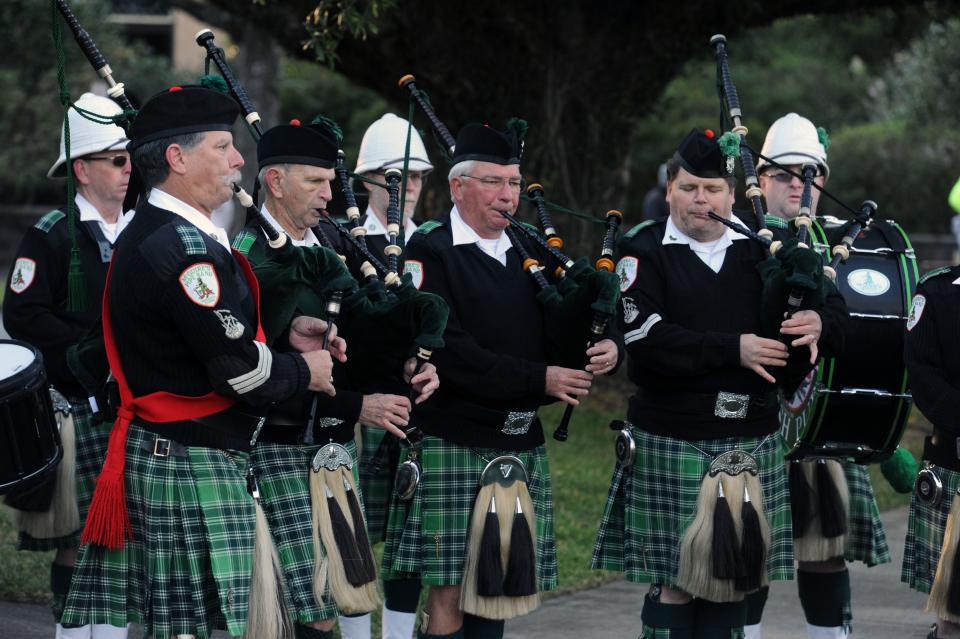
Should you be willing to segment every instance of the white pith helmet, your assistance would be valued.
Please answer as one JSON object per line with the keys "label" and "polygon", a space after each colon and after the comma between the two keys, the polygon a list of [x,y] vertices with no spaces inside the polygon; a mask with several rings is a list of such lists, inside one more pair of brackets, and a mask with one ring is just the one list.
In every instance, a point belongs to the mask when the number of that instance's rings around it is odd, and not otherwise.
{"label": "white pith helmet", "polygon": [[[115,124],[100,124],[87,119],[72,108],[68,112],[71,141],[71,160],[102,151],[125,149],[128,140],[123,129]],[[84,94],[74,103],[81,108],[101,116],[115,116],[123,111],[118,104],[109,98],[98,96],[89,92]],[[66,177],[64,134],[63,128],[61,124],[59,157],[47,173],[48,178]]]}
{"label": "white pith helmet", "polygon": [[[388,168],[402,168],[408,131],[408,121],[388,112],[369,126],[364,135],[360,146],[355,173],[360,174]],[[427,171],[432,169],[424,144],[415,126],[410,128],[410,156],[408,166],[409,171]]]}
{"label": "white pith helmet", "polygon": [[[775,121],[768,131],[760,154],[767,157],[781,165],[788,166],[814,162],[823,168],[824,176],[829,177],[829,167],[827,163],[827,153],[816,128],[811,121],[795,113],[790,113]],[[756,165],[758,173],[772,165],[761,158]]]}

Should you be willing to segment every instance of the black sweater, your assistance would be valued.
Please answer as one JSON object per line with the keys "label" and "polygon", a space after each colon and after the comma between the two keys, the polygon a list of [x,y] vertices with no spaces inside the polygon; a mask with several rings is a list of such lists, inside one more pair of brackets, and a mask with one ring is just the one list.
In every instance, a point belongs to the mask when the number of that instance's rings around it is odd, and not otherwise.
{"label": "black sweater", "polygon": [[[124,373],[135,397],[158,391],[199,397],[213,391],[234,398],[248,407],[265,405],[304,393],[309,383],[309,370],[300,354],[275,352],[254,340],[256,328],[255,305],[239,263],[225,248],[180,216],[144,202],[117,243],[109,289],[110,298],[109,311]],[[212,442],[208,445],[227,448],[234,442]]]}
{"label": "black sweater", "polygon": [[[631,422],[649,432],[690,440],[769,434],[778,428],[776,387],[740,364],[740,335],[752,333],[760,335],[760,309],[762,282],[756,266],[766,258],[762,245],[751,240],[735,240],[727,249],[721,269],[716,274],[686,244],[662,244],[666,226],[666,217],[625,236],[620,245],[621,260],[617,270],[623,275],[624,289],[618,321],[623,331],[629,358],[628,377],[639,387],[629,402],[628,417]],[[716,418],[710,398],[720,392],[748,395],[756,399],[745,418]],[[810,351],[799,348],[788,365],[802,367]],[[821,340],[829,344],[834,326],[825,318]],[[842,322],[844,311],[832,317]]]}
{"label": "black sweater", "polygon": [[[510,412],[533,412],[547,400],[544,394],[546,366],[543,313],[536,299],[537,285],[522,268],[521,261],[515,249],[508,250],[506,267],[485,254],[474,244],[453,246],[449,213],[435,223],[428,223],[409,239],[404,256],[407,263],[415,260],[421,264],[422,280],[421,289],[441,296],[449,304],[450,313],[444,337],[445,346],[434,353],[433,360],[441,377],[440,388],[418,413],[418,424],[425,432],[462,445],[492,447],[510,450],[526,450],[543,443],[543,432],[538,420],[534,420],[528,431],[520,434],[507,434],[501,431]],[[538,254],[542,264],[548,264],[550,259]],[[531,253],[539,253],[527,243]]]}
{"label": "black sweater", "polygon": [[921,278],[906,325],[905,358],[914,402],[937,429],[945,430],[953,436],[960,436],[960,326],[960,285],[954,283],[960,276],[960,269],[956,266],[935,271]]}
{"label": "black sweater", "polygon": [[87,395],[67,367],[66,352],[99,318],[109,258],[105,261],[90,225],[79,221],[79,213],[74,224],[86,289],[86,309],[80,312],[67,311],[68,273],[72,246],[69,235],[69,224],[63,211],[55,210],[45,216],[27,231],[18,248],[16,260],[8,278],[3,308],[3,323],[11,337],[30,343],[41,352],[49,382],[68,396],[83,397]]}

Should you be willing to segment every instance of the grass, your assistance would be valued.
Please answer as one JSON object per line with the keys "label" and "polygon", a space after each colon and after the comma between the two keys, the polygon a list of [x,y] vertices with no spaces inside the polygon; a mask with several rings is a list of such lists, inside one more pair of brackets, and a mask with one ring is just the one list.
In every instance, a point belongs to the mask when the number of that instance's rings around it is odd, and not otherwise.
{"label": "grass", "polygon": [[[605,383],[590,400],[574,411],[567,442],[556,442],[551,435],[562,414],[562,407],[552,406],[540,411],[546,436],[553,482],[554,514],[558,551],[560,593],[574,591],[608,582],[620,577],[618,573],[591,570],[589,566],[595,536],[602,512],[615,462],[613,447],[615,433],[607,428],[611,419],[622,418],[624,395],[617,379]],[[44,603],[49,601],[49,568],[54,553],[19,552],[15,550],[16,536],[8,510],[0,508],[0,600]],[[896,494],[882,476],[878,465],[872,465],[870,471],[880,510],[907,505],[910,495]],[[929,423],[915,410],[902,442],[919,460],[924,434],[930,431]]]}

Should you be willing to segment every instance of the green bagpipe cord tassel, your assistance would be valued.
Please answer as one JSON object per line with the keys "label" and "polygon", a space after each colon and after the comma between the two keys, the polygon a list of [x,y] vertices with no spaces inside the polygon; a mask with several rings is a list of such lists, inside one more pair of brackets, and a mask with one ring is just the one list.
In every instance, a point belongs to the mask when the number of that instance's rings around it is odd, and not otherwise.
{"label": "green bagpipe cord tassel", "polygon": [[317,115],[311,122],[312,125],[319,125],[328,128],[335,137],[338,143],[342,144],[343,134],[341,127],[333,120],[322,115]]}
{"label": "green bagpipe cord tassel", "polygon": [[904,448],[898,447],[888,459],[881,463],[881,472],[896,492],[905,494],[912,492],[915,479],[919,470],[919,466],[916,460],[910,452]]}
{"label": "green bagpipe cord tassel", "polygon": [[83,312],[87,310],[87,297],[86,284],[83,272],[81,268],[81,262],[78,248],[71,249],[71,255],[68,276],[68,289],[67,310],[71,312]]}
{"label": "green bagpipe cord tassel", "polygon": [[825,151],[829,149],[830,143],[830,139],[828,133],[824,127],[817,127],[817,131],[818,139],[823,146]]}
{"label": "green bagpipe cord tassel", "polygon": [[728,131],[719,137],[718,141],[722,154],[726,157],[740,158],[740,136],[732,131]]}
{"label": "green bagpipe cord tassel", "polygon": [[228,94],[229,92],[229,88],[224,78],[217,74],[205,74],[199,78],[199,84],[205,88],[221,93]]}

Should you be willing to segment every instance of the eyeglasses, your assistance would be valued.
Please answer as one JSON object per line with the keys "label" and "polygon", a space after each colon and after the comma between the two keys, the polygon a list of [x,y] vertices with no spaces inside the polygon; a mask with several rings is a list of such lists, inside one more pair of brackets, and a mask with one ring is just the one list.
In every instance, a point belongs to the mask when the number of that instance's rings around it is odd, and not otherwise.
{"label": "eyeglasses", "polygon": [[[786,172],[779,172],[777,173],[764,173],[763,176],[772,179],[781,184],[787,185],[791,183],[795,176]],[[819,169],[813,177],[821,177],[823,174]]]}
{"label": "eyeglasses", "polygon": [[125,155],[117,155],[113,156],[96,156],[81,158],[86,161],[110,161],[114,167],[121,168],[126,165],[129,158]]}
{"label": "eyeglasses", "polygon": [[495,177],[490,176],[486,177],[479,177],[468,175],[461,175],[460,177],[473,179],[478,181],[484,189],[491,190],[499,190],[503,188],[504,184],[507,184],[512,192],[519,193],[522,187],[522,178],[517,178]]}

